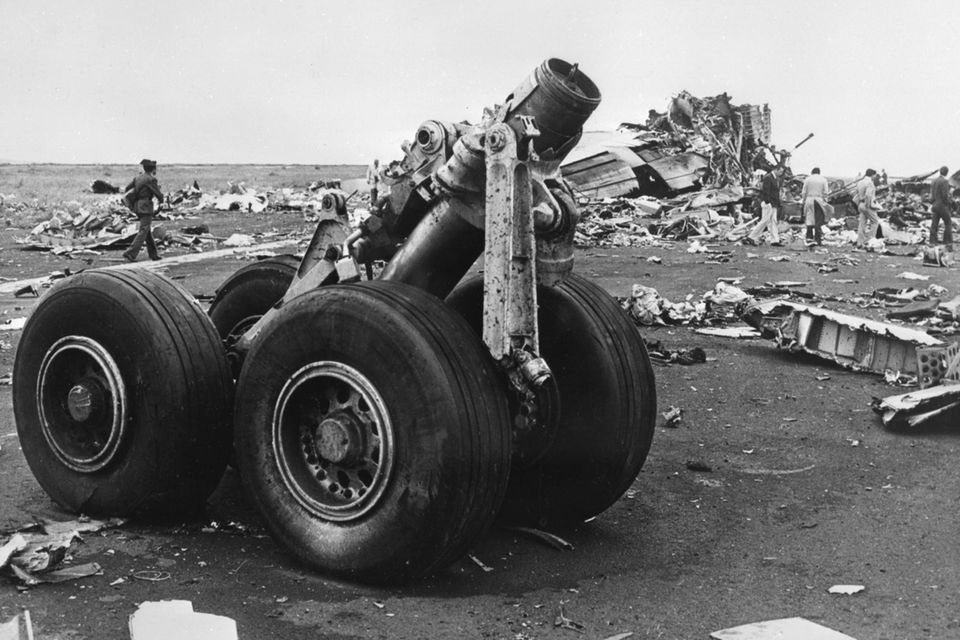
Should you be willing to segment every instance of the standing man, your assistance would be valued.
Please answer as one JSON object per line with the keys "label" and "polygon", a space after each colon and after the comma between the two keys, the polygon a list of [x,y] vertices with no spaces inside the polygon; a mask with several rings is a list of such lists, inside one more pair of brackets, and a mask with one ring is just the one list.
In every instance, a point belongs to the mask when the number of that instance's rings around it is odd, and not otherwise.
{"label": "standing man", "polygon": [[858,204],[859,220],[856,247],[866,249],[868,241],[876,237],[876,232],[879,225],[878,208],[875,203],[876,187],[878,176],[875,170],[868,168],[865,173],[865,177],[858,183],[856,194],[856,200]]}
{"label": "standing man", "polygon": [[948,167],[944,166],[940,170],[940,175],[933,180],[930,193],[932,201],[932,215],[930,231],[928,242],[932,245],[937,244],[938,227],[942,219],[944,227],[943,234],[943,243],[948,251],[952,251],[952,225],[951,212],[953,204],[950,192],[950,186],[946,176],[948,172]]}
{"label": "standing man", "polygon": [[817,206],[826,212],[826,198],[829,192],[829,186],[825,177],[821,176],[819,167],[814,167],[808,177],[804,180],[801,193],[806,229],[806,247],[811,248],[815,245],[822,245],[821,221],[817,220],[816,212]]}
{"label": "standing man", "polygon": [[134,211],[139,219],[139,230],[130,247],[122,254],[128,262],[136,262],[142,243],[146,242],[148,255],[151,260],[160,260],[151,231],[152,220],[156,210],[152,199],[157,198],[158,202],[162,202],[164,198],[163,194],[159,188],[156,176],[157,164],[155,160],[143,159],[140,164],[143,171],[126,187],[125,191],[133,191]]}
{"label": "standing man", "polygon": [[367,174],[367,182],[370,187],[371,203],[371,207],[375,204],[378,198],[378,187],[380,180],[379,167],[379,163],[378,159],[374,159],[372,165],[368,167]]}
{"label": "standing man", "polygon": [[769,230],[772,239],[771,246],[782,246],[779,236],[777,213],[781,205],[780,194],[780,183],[779,179],[783,171],[783,165],[777,165],[772,170],[765,174],[761,182],[760,198],[761,202],[761,220],[744,240],[744,244],[758,245],[765,229]]}

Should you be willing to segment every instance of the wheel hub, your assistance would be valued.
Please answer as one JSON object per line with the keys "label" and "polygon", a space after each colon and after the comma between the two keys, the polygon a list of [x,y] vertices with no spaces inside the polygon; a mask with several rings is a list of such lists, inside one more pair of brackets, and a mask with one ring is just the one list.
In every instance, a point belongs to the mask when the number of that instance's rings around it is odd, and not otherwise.
{"label": "wheel hub", "polygon": [[370,380],[354,368],[336,361],[319,361],[308,364],[292,374],[281,390],[275,405],[273,424],[273,453],[284,483],[291,494],[305,509],[324,519],[343,522],[357,519],[374,507],[384,494],[389,483],[395,457],[393,430],[385,402]]}
{"label": "wheel hub", "polygon": [[103,406],[105,392],[102,385],[96,379],[84,379],[70,389],[67,395],[67,410],[72,419],[79,423],[87,422],[91,417],[99,414]]}
{"label": "wheel hub", "polygon": [[107,466],[115,457],[126,432],[127,414],[127,401],[124,384],[119,368],[110,353],[98,342],[88,337],[71,335],[60,339],[47,350],[40,365],[36,395],[43,435],[60,462],[71,469],[83,473],[93,473]]}
{"label": "wheel hub", "polygon": [[346,413],[341,412],[322,420],[315,431],[314,436],[315,445],[318,455],[322,458],[331,462],[348,465],[353,464],[358,460],[363,451],[363,443],[361,427],[355,418]]}

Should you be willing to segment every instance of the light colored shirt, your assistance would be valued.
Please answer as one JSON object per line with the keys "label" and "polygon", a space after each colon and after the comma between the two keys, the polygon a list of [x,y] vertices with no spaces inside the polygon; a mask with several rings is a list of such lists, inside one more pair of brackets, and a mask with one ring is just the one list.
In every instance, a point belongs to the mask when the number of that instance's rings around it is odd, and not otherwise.
{"label": "light colored shirt", "polygon": [[865,206],[870,209],[876,209],[874,201],[876,190],[873,180],[869,177],[864,177],[857,186],[857,202]]}
{"label": "light colored shirt", "polygon": [[818,198],[824,200],[829,192],[829,187],[827,179],[819,174],[811,174],[803,182],[801,197],[801,202],[805,202],[807,198]]}
{"label": "light colored shirt", "polygon": [[371,185],[375,186],[380,182],[379,168],[378,166],[370,165],[367,170],[367,183]]}

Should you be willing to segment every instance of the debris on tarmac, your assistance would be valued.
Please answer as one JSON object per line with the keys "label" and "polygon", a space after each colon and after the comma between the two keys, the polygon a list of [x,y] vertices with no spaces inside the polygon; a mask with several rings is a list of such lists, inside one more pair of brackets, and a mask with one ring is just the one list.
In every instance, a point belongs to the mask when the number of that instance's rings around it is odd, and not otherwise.
{"label": "debris on tarmac", "polygon": [[703,461],[699,460],[688,460],[685,464],[686,468],[691,471],[698,472],[712,472],[713,468],[709,465]]}
{"label": "debris on tarmac", "polygon": [[679,407],[671,406],[668,411],[660,414],[664,420],[662,426],[666,428],[678,428],[682,420],[683,409]]}
{"label": "debris on tarmac", "polygon": [[39,292],[35,285],[29,284],[31,285],[26,285],[14,291],[14,296],[17,297],[27,297],[25,296],[39,297]]}
{"label": "debris on tarmac", "polygon": [[856,640],[852,637],[847,635],[800,617],[796,617],[752,623],[713,632],[709,636],[715,640]]}
{"label": "debris on tarmac", "polygon": [[922,262],[923,266],[934,267],[951,267],[954,262],[953,256],[941,246],[926,247],[923,252],[923,258]]}
{"label": "debris on tarmac", "polygon": [[195,612],[191,601],[184,600],[144,601],[129,618],[129,629],[131,640],[166,640],[173,638],[180,640],[238,640],[237,624],[232,618],[214,614]]}
{"label": "debris on tarmac", "polygon": [[827,593],[845,595],[851,595],[859,593],[865,590],[865,586],[861,585],[843,584],[830,586]]}
{"label": "debris on tarmac", "polygon": [[716,284],[713,290],[705,292],[699,301],[693,301],[693,296],[689,295],[683,302],[674,303],[662,297],[657,289],[640,284],[634,284],[629,297],[619,298],[621,306],[638,326],[662,325],[687,325],[694,326],[722,324],[739,320],[736,308],[751,299],[747,293],[735,286],[721,281]]}
{"label": "debris on tarmac", "polygon": [[927,275],[918,274],[913,272],[903,272],[899,274],[898,273],[897,277],[903,279],[922,281],[927,281],[931,277]]}
{"label": "debris on tarmac", "polygon": [[102,574],[101,566],[97,563],[79,564],[40,573],[34,573],[25,570],[12,563],[9,568],[13,575],[25,586],[34,586],[40,584],[54,584]]}
{"label": "debris on tarmac", "polygon": [[30,611],[25,609],[19,614],[15,615],[7,621],[0,624],[0,640],[34,640],[34,634]]}
{"label": "debris on tarmac", "polygon": [[95,520],[82,518],[77,520],[36,524],[16,530],[0,548],[0,571],[24,585],[61,582],[99,574],[101,570],[97,563],[68,566],[60,568],[74,542],[81,540],[81,534],[96,532],[109,527],[118,526],[123,523],[123,519]]}
{"label": "debris on tarmac", "polygon": [[896,370],[888,369],[883,372],[885,383],[892,386],[911,387],[915,387],[918,383],[918,376],[906,374]]}
{"label": "debris on tarmac", "polygon": [[512,526],[507,526],[507,530],[524,534],[537,539],[556,549],[566,551],[571,551],[575,549],[573,544],[554,534],[538,529],[526,527]]}
{"label": "debris on tarmac", "polygon": [[677,349],[672,350],[662,347],[660,342],[657,341],[651,344],[647,344],[648,354],[652,361],[657,364],[667,365],[675,363],[682,365],[688,365],[699,364],[707,362],[706,352],[702,348],[698,347]]}
{"label": "debris on tarmac", "polygon": [[902,307],[889,311],[886,315],[888,319],[898,319],[903,320],[922,317],[929,317],[935,315],[939,305],[939,299],[918,301],[907,304]]}
{"label": "debris on tarmac", "polygon": [[721,337],[741,339],[761,337],[760,332],[751,327],[711,327],[709,328],[699,328],[694,330],[697,334]]}
{"label": "debris on tarmac", "polygon": [[224,246],[233,247],[240,247],[251,246],[254,244],[254,240],[252,236],[245,234],[234,233],[223,242]]}
{"label": "debris on tarmac", "polygon": [[575,631],[579,633],[583,633],[585,629],[584,625],[576,622],[567,617],[564,611],[565,610],[562,601],[559,605],[558,614],[554,623],[554,627],[571,630]]}
{"label": "debris on tarmac", "polygon": [[132,577],[137,580],[148,582],[160,582],[168,580],[172,577],[169,572],[156,570],[140,570],[133,573]]}
{"label": "debris on tarmac", "polygon": [[486,573],[492,572],[495,570],[491,567],[482,562],[480,559],[473,555],[468,555],[469,559],[481,569]]}
{"label": "debris on tarmac", "polygon": [[9,330],[20,330],[24,328],[26,321],[26,317],[21,317],[15,318],[8,319],[0,324],[0,331]]}
{"label": "debris on tarmac", "polygon": [[884,398],[874,398],[871,406],[881,417],[884,427],[895,428],[916,427],[922,425],[927,425],[937,422],[944,424],[956,423],[957,418],[960,417],[960,384],[936,386]]}
{"label": "debris on tarmac", "polygon": [[823,308],[778,300],[747,305],[741,316],[743,320],[761,332],[764,336],[775,340],[778,347],[793,352],[804,352],[824,358],[856,371],[867,371],[883,374],[888,370],[907,375],[917,375],[917,348],[943,345],[942,341],[920,330],[845,314]]}

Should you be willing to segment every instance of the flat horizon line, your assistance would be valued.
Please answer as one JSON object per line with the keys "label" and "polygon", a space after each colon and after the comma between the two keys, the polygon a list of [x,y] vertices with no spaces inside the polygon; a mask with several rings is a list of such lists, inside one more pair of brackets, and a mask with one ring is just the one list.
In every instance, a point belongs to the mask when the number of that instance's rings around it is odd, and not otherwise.
{"label": "flat horizon line", "polygon": [[[158,166],[280,166],[367,166],[363,163],[338,162],[334,163],[312,162],[290,162],[286,163],[268,162],[161,162]],[[123,162],[57,162],[23,161],[0,160],[0,166],[13,165],[72,166],[137,166],[139,163]]]}

